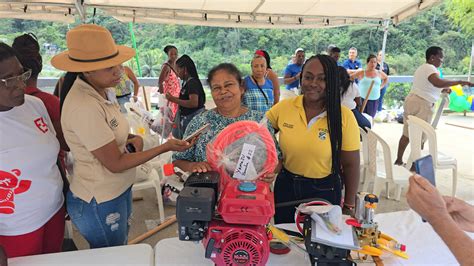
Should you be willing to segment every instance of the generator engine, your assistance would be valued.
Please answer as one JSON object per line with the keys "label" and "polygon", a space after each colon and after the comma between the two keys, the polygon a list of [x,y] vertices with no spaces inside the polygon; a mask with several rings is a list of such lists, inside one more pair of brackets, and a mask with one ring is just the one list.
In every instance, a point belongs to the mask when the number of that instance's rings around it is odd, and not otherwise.
{"label": "generator engine", "polygon": [[[265,265],[269,256],[269,241],[271,237],[266,228],[274,214],[274,197],[268,183],[257,179],[270,169],[274,169],[277,163],[276,151],[272,137],[266,128],[255,122],[249,121],[241,121],[230,125],[219,134],[214,141],[212,147],[208,146],[207,153],[208,161],[216,172],[196,173],[192,174],[186,181],[183,189],[178,196],[176,211],[179,229],[179,239],[186,241],[202,241],[205,249],[205,257],[210,259],[217,265]],[[254,145],[253,149],[256,156],[249,156],[248,148],[242,148],[246,144],[253,145],[256,138],[262,146]],[[251,173],[250,178],[242,169],[250,169],[249,164],[253,167],[258,166]],[[242,178],[235,178],[235,171],[240,171]],[[233,162],[231,167],[223,162]],[[263,152],[264,157],[258,156]]]}

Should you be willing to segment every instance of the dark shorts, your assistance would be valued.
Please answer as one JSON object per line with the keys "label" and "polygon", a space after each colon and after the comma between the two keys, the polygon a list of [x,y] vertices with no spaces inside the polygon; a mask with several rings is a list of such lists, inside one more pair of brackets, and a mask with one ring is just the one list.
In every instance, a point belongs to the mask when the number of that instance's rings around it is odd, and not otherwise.
{"label": "dark shorts", "polygon": [[[376,114],[378,109],[379,100],[378,99],[376,100],[368,100],[365,108],[363,112],[368,114],[372,117],[375,117]],[[364,101],[364,99],[361,100]]]}

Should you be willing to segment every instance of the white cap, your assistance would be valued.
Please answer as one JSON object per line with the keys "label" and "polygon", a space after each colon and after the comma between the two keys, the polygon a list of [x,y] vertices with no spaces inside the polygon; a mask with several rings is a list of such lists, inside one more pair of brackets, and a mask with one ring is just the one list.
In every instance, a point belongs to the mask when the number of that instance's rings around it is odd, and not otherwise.
{"label": "white cap", "polygon": [[301,48],[298,48],[296,49],[294,54],[296,55],[298,52],[304,52],[304,49],[300,47]]}
{"label": "white cap", "polygon": [[338,47],[334,44],[330,44],[329,46],[328,44],[327,51],[327,52],[331,52],[332,49],[336,47]]}

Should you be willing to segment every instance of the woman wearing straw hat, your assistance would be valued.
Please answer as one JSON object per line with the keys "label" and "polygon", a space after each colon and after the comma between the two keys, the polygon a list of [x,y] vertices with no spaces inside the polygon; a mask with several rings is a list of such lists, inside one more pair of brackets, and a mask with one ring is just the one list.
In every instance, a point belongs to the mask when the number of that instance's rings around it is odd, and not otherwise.
{"label": "woman wearing straw hat", "polygon": [[134,56],[136,51],[128,47],[116,45],[109,31],[101,26],[85,24],[70,30],[66,37],[68,50],[53,57],[51,62],[54,67],[70,72],[74,72],[77,77],[63,85],[61,95],[61,122],[65,138],[74,157],[74,174],[66,199],[68,212],[74,224],[89,243],[91,248],[122,245],[127,243],[132,200],[131,189],[135,175],[135,167],[166,151],[184,151],[192,145],[182,140],[171,140],[161,145],[142,152],[143,143],[140,137],[129,134],[129,124],[121,113],[112,88],[119,83],[123,68],[121,64]]}

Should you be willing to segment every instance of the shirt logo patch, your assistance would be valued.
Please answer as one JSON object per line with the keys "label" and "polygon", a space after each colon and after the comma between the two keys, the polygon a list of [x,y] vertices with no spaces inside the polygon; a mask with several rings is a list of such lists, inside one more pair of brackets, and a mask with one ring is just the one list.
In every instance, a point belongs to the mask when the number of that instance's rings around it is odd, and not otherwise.
{"label": "shirt logo patch", "polygon": [[43,118],[41,117],[36,119],[35,118],[34,123],[39,130],[43,133],[49,132],[47,131],[49,130],[47,124],[45,123]]}
{"label": "shirt logo patch", "polygon": [[31,180],[20,180],[21,171],[18,169],[14,169],[9,172],[0,170],[0,214],[13,214],[15,211],[15,206],[14,199],[15,195],[23,193],[29,190],[32,182]]}
{"label": "shirt logo patch", "polygon": [[319,129],[318,135],[319,139],[323,141],[326,140],[327,136],[327,130],[323,129]]}
{"label": "shirt logo patch", "polygon": [[283,122],[283,127],[286,127],[292,129],[294,126],[295,125],[289,124],[285,122],[284,124]]}
{"label": "shirt logo patch", "polygon": [[110,122],[110,127],[113,129],[117,128],[119,125],[119,124],[116,118],[113,118]]}

